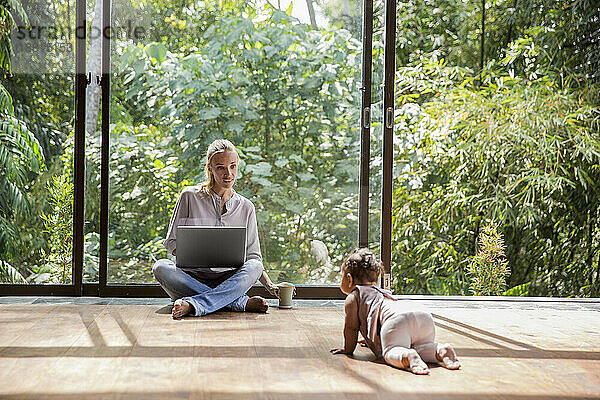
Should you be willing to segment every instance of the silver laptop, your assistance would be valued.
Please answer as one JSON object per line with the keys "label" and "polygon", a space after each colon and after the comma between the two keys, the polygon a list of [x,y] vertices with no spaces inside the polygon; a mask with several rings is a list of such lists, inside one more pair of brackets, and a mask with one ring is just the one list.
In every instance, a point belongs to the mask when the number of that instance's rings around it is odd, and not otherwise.
{"label": "silver laptop", "polygon": [[176,234],[176,263],[178,267],[187,269],[194,268],[235,267],[240,267],[244,264],[246,255],[246,227],[216,226],[178,226]]}

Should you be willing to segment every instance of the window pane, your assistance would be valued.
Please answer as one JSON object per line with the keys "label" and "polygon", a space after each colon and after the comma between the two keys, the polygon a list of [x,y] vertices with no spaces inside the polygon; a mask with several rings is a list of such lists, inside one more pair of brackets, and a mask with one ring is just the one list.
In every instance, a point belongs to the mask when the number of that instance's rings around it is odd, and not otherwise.
{"label": "window pane", "polygon": [[[312,27],[307,3],[277,3],[278,9],[264,2],[227,1],[223,2],[185,2],[176,8],[161,2],[153,2],[145,9],[152,24],[143,26],[145,17],[123,18],[124,6],[113,5],[115,25],[129,27],[116,37],[112,53],[113,83],[111,89],[111,167],[109,280],[115,282],[155,282],[150,269],[155,260],[167,256],[162,244],[175,202],[183,187],[203,183],[206,148],[215,139],[225,137],[236,145],[242,159],[235,189],[253,202],[256,208],[261,246],[265,267],[274,281],[321,284],[336,283],[339,278],[336,270],[344,254],[357,245],[360,84],[362,3],[313,2],[316,27]],[[127,36],[141,26],[146,34],[142,37]]]}
{"label": "window pane", "polygon": [[385,55],[385,2],[381,0],[374,1],[373,20],[372,78],[371,123],[370,160],[369,205],[369,247],[380,254],[381,222],[381,208],[383,152],[383,95]]}
{"label": "window pane", "polygon": [[599,170],[598,108],[600,48],[597,44],[599,2],[553,3],[528,2],[528,7],[515,7],[513,1],[481,2],[439,1],[433,8],[428,1],[398,2],[397,58],[399,62],[396,78],[397,96],[394,210],[395,221],[392,241],[395,287],[398,293],[469,295],[596,297],[600,294],[598,249],[600,234],[597,223]]}
{"label": "window pane", "polygon": [[21,0],[1,10],[12,14],[16,25],[10,30],[2,30],[3,40],[9,40],[13,50],[11,54],[4,44],[0,53],[2,77],[0,84],[0,194],[0,282],[31,284],[68,284],[72,282],[73,155],[74,98],[74,1],[51,2],[34,0]]}
{"label": "window pane", "polygon": [[86,114],[85,118],[86,142],[85,206],[83,282],[98,282],[100,237],[100,188],[101,130],[101,112],[102,108],[101,95],[101,88],[98,84],[98,77],[101,76],[102,49],[102,0],[86,0],[87,37],[86,56],[86,72],[91,73],[92,79],[86,90]]}

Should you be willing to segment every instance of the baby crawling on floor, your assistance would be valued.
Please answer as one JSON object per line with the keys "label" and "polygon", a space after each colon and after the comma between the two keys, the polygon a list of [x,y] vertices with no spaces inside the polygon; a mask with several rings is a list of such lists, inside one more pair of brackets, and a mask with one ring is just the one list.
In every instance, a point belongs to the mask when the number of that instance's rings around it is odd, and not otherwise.
{"label": "baby crawling on floor", "polygon": [[368,248],[359,248],[345,258],[341,268],[342,278],[340,288],[347,296],[345,303],[344,348],[330,350],[335,354],[353,354],[360,331],[367,345],[377,357],[383,356],[385,362],[395,367],[407,369],[416,374],[429,374],[429,369],[425,362],[438,363],[449,369],[460,369],[460,364],[451,345],[435,343],[435,327],[431,313],[424,311],[415,311],[408,301],[395,300],[389,291],[377,288],[377,282],[382,270],[382,264]]}

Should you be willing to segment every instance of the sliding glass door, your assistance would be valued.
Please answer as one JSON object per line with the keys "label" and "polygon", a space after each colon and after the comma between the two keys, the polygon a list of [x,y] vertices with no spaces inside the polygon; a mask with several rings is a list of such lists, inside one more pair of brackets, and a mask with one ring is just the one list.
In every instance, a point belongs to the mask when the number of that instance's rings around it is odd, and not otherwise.
{"label": "sliding glass door", "polygon": [[14,25],[3,27],[0,58],[0,281],[7,289],[10,285],[45,286],[37,291],[59,293],[73,293],[72,251],[73,247],[73,198],[75,129],[73,123],[75,115],[75,1],[20,0],[1,10],[13,16],[4,21],[14,20]]}
{"label": "sliding glass door", "polygon": [[[13,73],[1,82],[12,102],[13,128],[3,122],[2,129],[15,135],[22,168],[6,174],[4,185],[15,186],[14,199],[3,194],[1,255],[3,294],[38,293],[99,295],[150,296],[163,294],[152,276],[152,264],[159,258],[170,257],[162,245],[174,205],[182,188],[204,181],[205,150],[211,141],[224,137],[235,143],[242,159],[235,190],[255,203],[264,264],[273,281],[289,281],[307,287],[298,291],[301,297],[339,296],[337,287],[341,258],[365,238],[372,245],[377,243],[378,231],[369,212],[369,168],[379,162],[363,144],[377,141],[370,134],[382,122],[373,109],[381,105],[381,98],[369,94],[382,88],[381,70],[367,80],[361,70],[365,61],[370,71],[372,58],[364,55],[365,43],[379,64],[382,60],[382,45],[372,46],[373,4],[346,0],[341,7],[333,1],[303,3],[254,1],[196,2],[83,1],[57,4],[22,3],[29,20],[13,33]],[[17,284],[54,285],[52,289],[19,290]]]}
{"label": "sliding glass door", "polygon": [[[183,2],[176,13],[161,2],[150,2],[144,11],[155,24],[136,27],[146,35],[138,38],[116,37],[113,41],[111,68],[110,194],[108,283],[130,284],[154,282],[151,269],[155,260],[169,256],[162,245],[177,197],[183,188],[203,182],[206,147],[216,138],[228,138],[238,147],[242,160],[235,190],[252,201],[256,207],[260,241],[266,269],[273,280],[315,285],[337,284],[342,256],[356,246],[358,234],[358,193],[361,109],[362,3],[346,1],[344,10],[331,3],[280,3],[233,1],[217,2]],[[119,16],[125,13],[115,7],[112,15]],[[135,22],[144,23],[144,15]]]}

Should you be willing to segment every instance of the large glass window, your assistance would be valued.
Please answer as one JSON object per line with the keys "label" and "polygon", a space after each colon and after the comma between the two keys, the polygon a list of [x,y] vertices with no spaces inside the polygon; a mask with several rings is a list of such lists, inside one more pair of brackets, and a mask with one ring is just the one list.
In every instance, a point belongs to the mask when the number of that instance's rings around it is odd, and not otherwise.
{"label": "large glass window", "polygon": [[392,240],[393,284],[396,293],[468,295],[598,296],[600,292],[598,205],[599,174],[598,83],[598,6],[583,2],[565,4],[528,1],[516,7],[514,1],[474,2],[441,1],[434,4],[418,0],[398,4],[395,155]]}
{"label": "large glass window", "polygon": [[0,28],[0,157],[0,282],[21,284],[70,284],[72,280],[73,163],[74,77],[75,1],[18,0],[0,5],[3,21]]}
{"label": "large glass window", "polygon": [[[175,202],[183,187],[203,182],[206,146],[216,138],[226,137],[238,146],[242,158],[236,190],[255,203],[265,265],[273,280],[307,284],[337,284],[341,258],[357,244],[361,107],[362,3],[352,0],[263,1],[114,0],[109,30],[100,21],[102,1],[86,0],[85,70],[90,71],[90,84],[77,100],[85,99],[85,132],[77,132],[77,143],[85,135],[85,185],[85,201],[82,238],[73,238],[74,80],[74,48],[76,37],[83,38],[75,26],[75,1],[14,0],[0,8],[6,23],[0,25],[0,282],[23,284],[69,284],[73,281],[72,246],[84,242],[83,282],[99,281],[101,213],[102,90],[99,85],[102,34],[111,36],[111,98],[103,107],[110,110],[109,186],[108,283],[154,283],[150,268],[156,259],[168,256],[162,245]],[[443,1],[434,4],[418,0],[397,3],[392,234],[392,287],[396,293],[598,296],[600,291],[599,171],[598,85],[600,56],[597,44],[598,7],[580,1],[561,8],[534,0],[517,9],[511,0],[474,3]],[[379,243],[383,123],[382,94],[384,63],[384,2],[374,2],[371,127],[369,246],[377,249]]]}
{"label": "large glass window", "polygon": [[373,7],[373,28],[372,51],[371,118],[370,159],[369,184],[369,247],[381,253],[381,210],[383,158],[382,154],[383,146],[383,133],[384,129],[383,118],[383,100],[385,53],[385,0],[375,0]]}
{"label": "large glass window", "polygon": [[[145,32],[140,36],[115,36],[112,53],[110,202],[108,282],[154,282],[151,267],[155,259],[167,256],[162,244],[175,202],[183,187],[203,182],[206,147],[216,138],[227,137],[239,148],[242,162],[235,190],[255,203],[261,246],[266,268],[273,280],[321,284],[337,282],[340,258],[357,244],[361,38],[362,3],[344,1],[344,7],[329,2],[245,2],[241,1],[209,2],[182,2],[176,9],[161,2],[113,4],[113,20],[116,25],[131,26],[130,32]],[[139,10],[153,23],[144,26],[144,18],[126,13],[132,8]]]}

